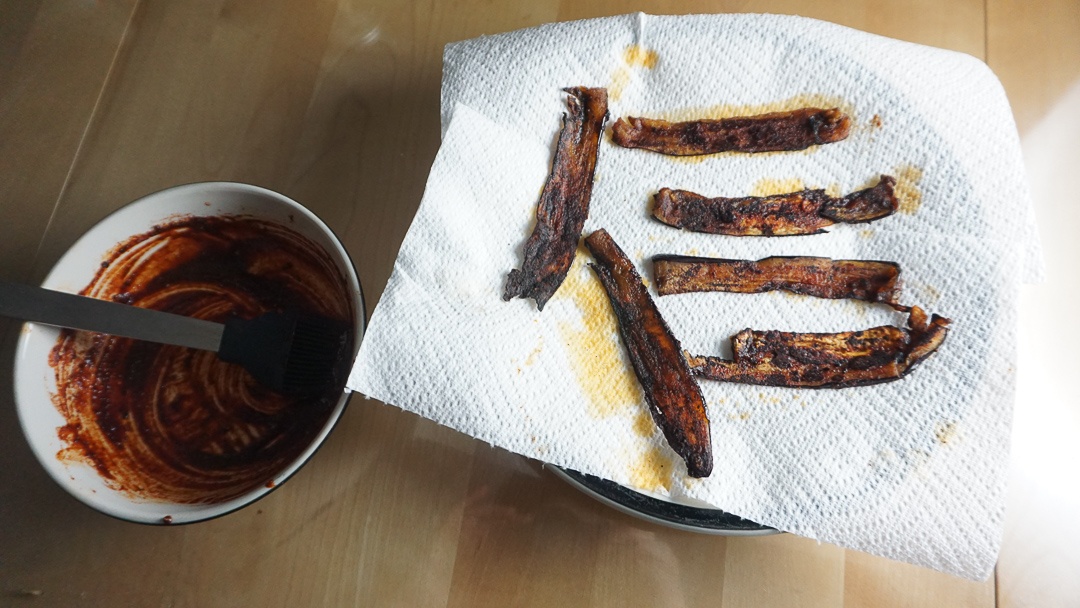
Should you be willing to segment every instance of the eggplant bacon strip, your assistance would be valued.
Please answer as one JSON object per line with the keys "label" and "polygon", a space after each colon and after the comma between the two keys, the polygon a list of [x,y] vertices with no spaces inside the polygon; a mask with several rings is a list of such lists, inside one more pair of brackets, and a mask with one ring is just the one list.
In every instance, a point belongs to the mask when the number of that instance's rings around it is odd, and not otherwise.
{"label": "eggplant bacon strip", "polygon": [[900,266],[892,262],[863,260],[834,260],[829,258],[802,256],[775,256],[756,261],[669,255],[663,255],[652,258],[658,294],[662,296],[693,292],[717,292],[759,293],[776,290],[783,290],[798,294],[831,299],[853,299],[886,304],[904,310],[898,301],[900,290]]}
{"label": "eggplant bacon strip", "polygon": [[564,281],[572,263],[589,207],[600,139],[608,114],[606,88],[566,88],[568,113],[563,115],[563,125],[558,141],[550,174],[539,199],[534,230],[526,242],[522,267],[509,272],[503,295],[505,302],[515,297],[533,298],[540,311]]}
{"label": "eggplant bacon strip", "polygon": [[653,419],[661,429],[669,445],[685,462],[689,475],[693,477],[708,477],[713,469],[710,427],[704,399],[682,353],[681,346],[665,322],[630,260],[605,230],[601,229],[588,236],[585,242],[596,262],[592,267],[606,291],[618,320],[621,337],[627,349],[635,372],[643,389]]}
{"label": "eggplant bacon strip", "polygon": [[663,188],[654,197],[653,216],[664,224],[690,231],[737,236],[784,236],[823,233],[823,228],[838,222],[851,223],[865,223],[891,215],[899,206],[894,192],[895,178],[883,174],[877,185],[837,198],[830,197],[820,188],[760,197],[710,198],[688,191]]}
{"label": "eggplant bacon strip", "polygon": [[748,153],[803,150],[811,146],[841,141],[849,135],[851,119],[838,109],[803,108],[791,111],[771,113],[756,116],[698,120],[674,123],[659,119],[624,117],[618,119],[611,130],[614,143],[627,148],[641,148],[672,156],[691,156],[733,151]]}
{"label": "eggplant bacon strip", "polygon": [[693,374],[706,379],[759,385],[804,388],[839,388],[870,385],[900,379],[935,351],[945,340],[951,321],[936,314],[929,318],[920,307],[911,307],[907,328],[881,326],[859,331],[836,333],[796,333],[745,329],[732,338],[734,361],[716,357],[685,354]]}

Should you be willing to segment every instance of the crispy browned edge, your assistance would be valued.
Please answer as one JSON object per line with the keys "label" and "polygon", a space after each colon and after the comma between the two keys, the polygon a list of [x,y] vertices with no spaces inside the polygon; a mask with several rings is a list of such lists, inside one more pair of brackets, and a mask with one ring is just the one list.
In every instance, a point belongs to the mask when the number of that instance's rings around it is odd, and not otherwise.
{"label": "crispy browned edge", "polygon": [[664,120],[636,117],[620,117],[612,127],[612,140],[619,145],[628,148],[641,148],[668,155],[681,156],[701,155],[732,151],[749,153],[802,150],[811,146],[841,141],[849,135],[851,119],[839,109],[803,108],[790,111],[770,113],[756,116],[706,119],[672,123]]}
{"label": "crispy browned edge", "polygon": [[945,341],[951,321],[936,314],[929,318],[921,308],[913,306],[910,310],[909,327],[904,329],[891,326],[881,326],[854,332],[828,333],[802,333],[744,330],[732,338],[734,360],[684,353],[692,372],[697,376],[713,380],[771,386],[806,388],[841,388],[871,385],[903,378],[938,348]]}
{"label": "crispy browned edge", "polygon": [[608,115],[606,89],[577,87],[564,89],[567,94],[568,113],[563,115],[563,125],[557,144],[550,174],[541,194],[537,207],[535,227],[525,244],[522,267],[509,272],[502,297],[507,301],[515,297],[533,298],[540,311],[563,282],[572,263],[584,223],[587,218],[600,139]]}
{"label": "crispy browned edge", "polygon": [[829,299],[853,299],[898,306],[900,266],[893,262],[870,260],[838,260],[822,257],[800,256],[774,256],[755,261],[675,255],[659,255],[652,258],[657,291],[661,296],[695,292],[714,291],[744,293],[759,293],[776,290]]}
{"label": "crispy browned edge", "polygon": [[704,399],[682,353],[681,346],[665,322],[630,260],[605,230],[599,229],[584,240],[596,263],[590,264],[607,293],[617,318],[620,334],[644,393],[653,419],[660,428],[672,449],[685,461],[688,473],[691,477],[705,477],[711,474],[713,466],[710,427]]}
{"label": "crispy browned edge", "polygon": [[865,223],[891,215],[897,210],[899,203],[895,195],[896,179],[887,175],[881,175],[879,181],[875,186],[856,191],[840,198],[830,198],[821,209],[820,215],[836,222],[851,223]]}
{"label": "crispy browned edge", "polygon": [[756,197],[721,197],[709,198],[690,191],[662,188],[654,197],[653,216],[662,223],[689,231],[737,236],[785,236],[815,234],[835,222],[862,223],[890,216],[899,206],[894,192],[895,178],[883,174],[876,185],[838,198],[829,197],[822,189],[808,189],[795,192]]}

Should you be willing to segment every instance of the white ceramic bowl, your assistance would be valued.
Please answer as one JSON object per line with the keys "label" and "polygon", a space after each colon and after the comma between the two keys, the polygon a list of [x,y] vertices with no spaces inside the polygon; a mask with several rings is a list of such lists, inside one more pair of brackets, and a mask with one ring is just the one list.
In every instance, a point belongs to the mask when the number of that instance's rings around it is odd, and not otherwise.
{"label": "white ceramic bowl", "polygon": [[[49,363],[49,355],[59,336],[59,329],[27,322],[17,344],[14,386],[19,419],[24,433],[38,460],[55,481],[80,501],[108,515],[135,522],[180,524],[204,520],[226,514],[249,504],[279,486],[311,457],[335,425],[345,408],[350,393],[344,391],[326,422],[309,446],[292,462],[276,474],[270,483],[231,500],[213,504],[177,504],[136,498],[110,488],[92,466],[61,460],[57,454],[66,446],[57,433],[66,422],[51,400],[56,390],[55,372]],[[44,281],[43,286],[55,290],[77,293],[93,279],[107,253],[115,246],[132,236],[147,232],[154,226],[177,216],[247,215],[284,225],[320,245],[335,263],[348,286],[355,318],[354,349],[358,349],[365,327],[365,308],[359,280],[349,256],[333,232],[314,214],[288,197],[260,187],[237,183],[214,182],[182,185],[146,196],[118,210],[102,220],[78,240],[57,263]]]}

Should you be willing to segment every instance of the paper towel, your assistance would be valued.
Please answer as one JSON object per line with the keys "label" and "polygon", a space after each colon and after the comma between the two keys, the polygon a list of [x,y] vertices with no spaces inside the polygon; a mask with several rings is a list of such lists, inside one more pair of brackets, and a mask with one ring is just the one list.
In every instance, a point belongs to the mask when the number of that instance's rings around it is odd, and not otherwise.
{"label": "paper towel", "polygon": [[[348,387],[521,454],[676,499],[694,499],[783,530],[972,578],[985,578],[993,567],[1000,541],[1014,376],[1015,300],[1019,278],[1039,276],[1040,259],[1014,124],[1000,85],[984,65],[968,56],[899,42],[800,17],[751,15],[666,17],[632,16],[559,24],[448,45],[443,82],[444,137],[418,211],[372,319]],[[531,300],[501,301],[506,273],[519,266],[566,102],[561,87],[608,86],[612,118],[629,115],[677,118],[759,112],[802,105],[841,106],[856,122],[846,141],[795,153],[730,154],[684,159],[620,148],[603,138],[586,233],[605,227],[649,280],[652,255],[669,253],[756,259],[775,254],[894,260],[903,268],[903,301],[955,320],[941,350],[900,382],[840,390],[783,389],[701,381],[712,424],[715,470],[708,479],[691,480],[648,415],[604,294],[580,251],[565,282],[541,314]],[[902,210],[872,224],[833,226],[828,234],[785,238],[744,238],[684,233],[649,218],[650,194],[665,186],[725,197],[820,186],[841,195],[871,184],[883,173],[897,176]],[[744,327],[809,332],[854,330],[889,323],[903,326],[906,317],[883,306],[772,293],[755,295],[711,293],[654,298],[683,348],[699,354],[730,354],[729,338]]]}

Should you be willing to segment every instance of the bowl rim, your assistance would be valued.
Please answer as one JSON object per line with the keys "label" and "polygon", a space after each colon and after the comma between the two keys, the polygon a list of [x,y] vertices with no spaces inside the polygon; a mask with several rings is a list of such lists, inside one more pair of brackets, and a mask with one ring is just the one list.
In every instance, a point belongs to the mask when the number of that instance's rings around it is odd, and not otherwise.
{"label": "bowl rim", "polygon": [[[25,321],[20,327],[13,360],[13,390],[17,416],[22,434],[39,464],[54,482],[81,503],[107,516],[123,521],[147,525],[184,525],[216,519],[254,504],[281,487],[311,460],[340,422],[351,400],[352,392],[346,386],[332,409],[328,420],[304,450],[272,477],[272,485],[259,486],[237,497],[223,502],[194,505],[143,499],[110,489],[113,495],[131,507],[123,510],[111,507],[107,501],[93,500],[87,493],[76,491],[72,486],[72,478],[63,476],[60,469],[67,465],[51,463],[59,460],[35,441],[29,427],[32,423],[24,409],[31,407],[19,386],[22,366],[40,366],[39,362],[30,362],[24,355],[30,340],[34,338],[33,326],[44,325]],[[353,358],[358,353],[368,322],[366,300],[355,263],[338,234],[312,211],[290,197],[262,186],[232,181],[205,181],[184,183],[143,195],[115,209],[99,219],[76,239],[53,264],[40,284],[44,287],[59,281],[57,275],[71,253],[92,240],[93,233],[135,207],[150,206],[161,199],[203,191],[253,195],[270,200],[302,215],[316,231],[323,233],[340,258],[334,262],[348,285],[355,320]],[[184,512],[163,517],[157,514],[138,516],[138,504],[175,505]],[[163,214],[160,221],[193,214],[180,212]],[[130,236],[146,232],[150,225],[131,232]]]}

